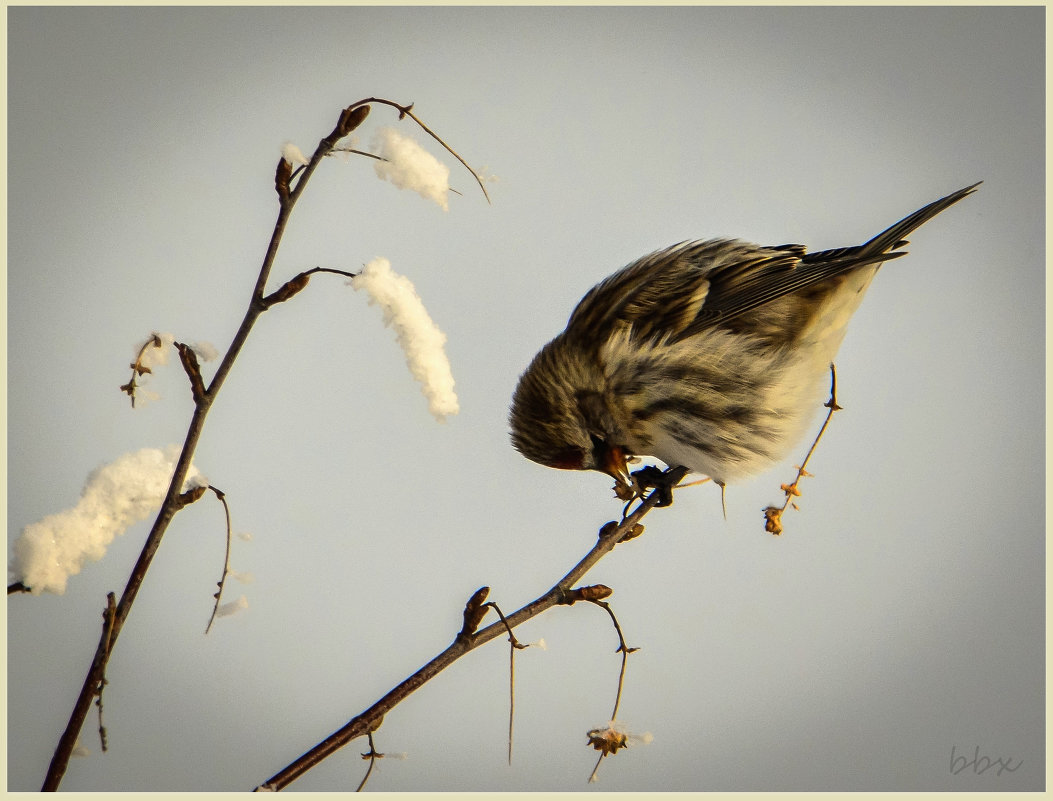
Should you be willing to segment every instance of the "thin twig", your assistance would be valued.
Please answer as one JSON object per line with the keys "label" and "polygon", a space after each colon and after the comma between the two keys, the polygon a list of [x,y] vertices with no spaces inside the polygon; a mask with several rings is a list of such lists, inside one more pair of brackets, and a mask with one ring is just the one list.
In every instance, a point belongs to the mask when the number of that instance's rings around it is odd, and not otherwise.
{"label": "thin twig", "polygon": [[779,488],[785,493],[785,500],[782,507],[769,506],[764,511],[766,521],[765,530],[774,535],[782,534],[781,516],[792,502],[792,498],[801,495],[798,485],[802,478],[811,475],[806,469],[808,463],[827,428],[834,413],[844,408],[837,404],[836,397],[836,371],[835,366],[832,362],[830,366],[831,381],[830,398],[824,405],[828,410],[826,417],[804,459],[798,468],[796,477],[791,484],[784,484]]}
{"label": "thin twig", "polygon": [[332,268],[320,267],[315,267],[307,270],[302,274],[309,275],[319,273],[330,273],[340,275],[349,278],[357,277],[357,273]]}
{"label": "thin twig", "polygon": [[514,708],[514,675],[515,653],[516,649],[524,649],[528,647],[518,641],[502,612],[495,602],[489,602],[483,605],[493,608],[508,631],[510,647],[509,652],[510,661],[509,672],[509,722],[508,745],[508,761],[510,766],[512,761]]}
{"label": "thin twig", "polygon": [[384,104],[395,108],[399,111],[400,119],[404,116],[408,116],[418,124],[421,128],[441,145],[461,163],[474,177],[488,202],[492,203],[483,181],[479,174],[451,147],[412,112],[413,103],[406,106],[380,98],[368,98],[356,103],[351,107],[373,103]]}
{"label": "thin twig", "polygon": [[336,147],[338,148],[333,148],[332,153],[349,153],[368,157],[380,161],[390,161],[386,158],[369,152],[347,147]]}
{"label": "thin twig", "polygon": [[509,661],[509,713],[508,736],[508,763],[511,767],[513,752],[513,737],[514,715],[515,689],[514,673],[515,657],[515,645],[510,636]]}
{"label": "thin twig", "polygon": [[[103,613],[104,623],[104,638],[107,644],[107,649],[112,647],[114,632],[114,620],[116,609],[116,598],[114,593],[110,591],[107,595],[107,606]],[[105,753],[108,749],[107,732],[103,720],[103,691],[107,681],[104,673],[99,682],[95,703],[98,709],[98,729],[101,751]]]}
{"label": "thin twig", "polygon": [[606,752],[601,751],[596,763],[587,781],[591,784],[597,780],[598,771],[601,764],[606,755]]}
{"label": "thin twig", "polygon": [[[332,152],[334,153],[338,152],[355,154],[365,156],[379,161],[390,162],[390,160],[384,157],[371,153],[351,148],[334,148]],[[463,197],[463,193],[452,187],[447,186],[447,190]]]}
{"label": "thin twig", "polygon": [[[619,623],[609,603],[603,600],[587,599],[592,603],[605,609],[610,617],[614,626],[619,639],[619,646],[616,650],[622,655],[614,706],[610,717],[611,725],[616,721],[624,685],[628,655],[640,649],[633,647],[628,647],[625,640]],[[600,755],[588,780],[590,783],[595,781],[600,765],[607,754],[607,751],[601,751]]]}
{"label": "thin twig", "polygon": [[[564,603],[572,587],[604,556],[616,547],[618,543],[660,501],[662,492],[655,490],[618,523],[611,522],[602,528],[597,543],[574,567],[547,592],[509,616],[469,636],[457,636],[451,645],[338,730],[307,751],[261,785],[280,790],[350,742],[365,734],[372,721],[388,712],[410,695],[467,653],[552,607]],[[666,471],[670,485],[679,482],[688,471],[682,466]]]}
{"label": "thin twig", "polygon": [[629,654],[640,650],[636,647],[628,647],[617,619],[609,603],[601,600],[591,600],[590,602],[606,610],[612,621],[619,639],[619,648],[616,650],[622,654],[622,663],[614,706],[610,719],[614,721],[617,717],[624,681],[627,658]]}
{"label": "thin twig", "polygon": [[136,377],[151,373],[151,369],[142,363],[143,358],[148,348],[151,347],[161,348],[163,345],[162,340],[155,332],[140,348],[135,360],[130,366],[132,370],[132,375],[130,381],[119,388],[130,396],[132,409],[135,407],[136,390],[139,386],[136,381]]}
{"label": "thin twig", "polygon": [[221,578],[217,583],[218,589],[214,596],[215,602],[205,633],[208,634],[219,610],[221,597],[230,569],[231,536],[232,530],[229,506],[225,498],[225,494],[210,484],[207,488],[213,491],[224,507],[226,527],[226,539],[225,560]]}
{"label": "thin twig", "polygon": [[366,784],[371,774],[377,759],[378,758],[384,756],[376,751],[372,731],[366,733],[369,746],[369,753],[361,755],[363,758],[369,760],[369,764],[366,772],[356,790],[356,792],[361,792]]}

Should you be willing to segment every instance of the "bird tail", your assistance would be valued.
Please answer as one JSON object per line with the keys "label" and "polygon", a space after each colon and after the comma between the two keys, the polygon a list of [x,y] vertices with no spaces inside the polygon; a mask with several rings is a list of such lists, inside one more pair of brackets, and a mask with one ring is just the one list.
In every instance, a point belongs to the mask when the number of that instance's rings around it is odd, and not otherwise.
{"label": "bird tail", "polygon": [[982,181],[959,190],[927,205],[901,220],[859,247],[858,252],[860,256],[867,257],[879,256],[891,250],[901,248],[908,244],[905,237],[917,228],[976,190]]}

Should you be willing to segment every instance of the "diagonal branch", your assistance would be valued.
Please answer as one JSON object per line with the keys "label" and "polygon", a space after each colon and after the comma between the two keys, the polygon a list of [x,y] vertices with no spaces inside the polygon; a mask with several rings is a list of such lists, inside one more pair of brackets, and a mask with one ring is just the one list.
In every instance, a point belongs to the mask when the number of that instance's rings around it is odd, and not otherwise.
{"label": "diagonal branch", "polygon": [[[574,602],[570,590],[592,567],[621,541],[631,535],[639,522],[662,498],[662,490],[655,490],[642,501],[632,513],[624,517],[620,523],[610,522],[601,529],[597,543],[575,566],[548,591],[509,616],[473,634],[457,636],[450,646],[390,691],[374,704],[263,783],[259,789],[281,790],[297,778],[350,742],[374,729],[383,716],[411,694],[467,653],[554,606]],[[681,466],[665,472],[670,486],[678,483],[688,471]]]}

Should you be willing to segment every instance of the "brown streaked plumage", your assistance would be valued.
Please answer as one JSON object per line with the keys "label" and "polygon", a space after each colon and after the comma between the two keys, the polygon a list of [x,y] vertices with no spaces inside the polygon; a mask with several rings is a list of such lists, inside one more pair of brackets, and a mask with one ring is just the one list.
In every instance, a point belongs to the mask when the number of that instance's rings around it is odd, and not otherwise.
{"label": "brown streaked plumage", "polygon": [[851,316],[881,263],[905,255],[906,235],[976,190],[976,183],[921,208],[862,245],[810,253],[801,245],[760,246],[732,239],[685,242],[643,257],[598,284],[577,304],[564,331],[543,348],[522,375],[513,398],[510,417],[512,443],[526,458],[554,468],[601,470],[626,485],[628,456],[654,456],[671,466],[685,466],[722,484],[754,474],[784,457],[818,407],[827,374]]}

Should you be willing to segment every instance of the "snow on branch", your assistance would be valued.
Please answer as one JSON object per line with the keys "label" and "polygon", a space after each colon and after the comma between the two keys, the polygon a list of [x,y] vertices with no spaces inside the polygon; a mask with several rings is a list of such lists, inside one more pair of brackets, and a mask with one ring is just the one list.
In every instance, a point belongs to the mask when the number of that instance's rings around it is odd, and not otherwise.
{"label": "snow on branch", "polygon": [[434,323],[409,279],[393,271],[387,259],[377,258],[366,265],[361,272],[348,282],[356,291],[364,288],[370,297],[370,305],[376,304],[381,307],[385,325],[394,328],[398,342],[405,354],[408,367],[416,380],[421,384],[422,392],[428,400],[430,413],[442,423],[447,416],[459,413],[459,404],[454,389],[454,381],[451,368],[443,347],[447,337]]}
{"label": "snow on branch", "polygon": [[384,127],[377,131],[371,146],[381,158],[373,165],[378,177],[390,182],[400,189],[411,189],[426,199],[434,202],[444,210],[448,210],[449,168],[425,150],[414,140],[402,135],[392,128]]}
{"label": "snow on branch", "polygon": [[[116,535],[123,534],[130,526],[147,518],[161,506],[173,474],[179,449],[171,448],[165,450],[148,448],[123,455],[113,462],[97,469],[90,474],[76,506],[25,527],[13,545],[13,557],[9,567],[12,580],[21,581],[34,595],[46,591],[61,595],[65,592],[68,578],[80,572],[86,561],[99,561]],[[184,488],[206,485],[205,478],[191,465]]]}

